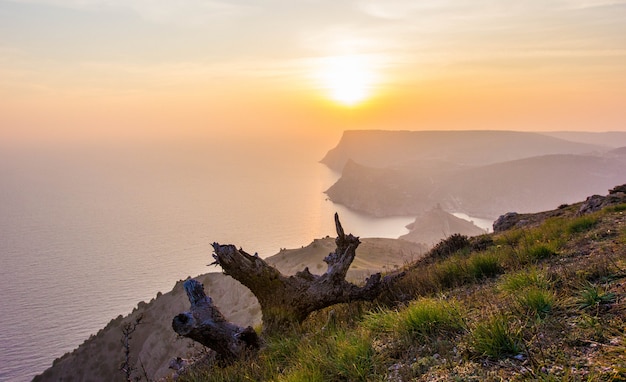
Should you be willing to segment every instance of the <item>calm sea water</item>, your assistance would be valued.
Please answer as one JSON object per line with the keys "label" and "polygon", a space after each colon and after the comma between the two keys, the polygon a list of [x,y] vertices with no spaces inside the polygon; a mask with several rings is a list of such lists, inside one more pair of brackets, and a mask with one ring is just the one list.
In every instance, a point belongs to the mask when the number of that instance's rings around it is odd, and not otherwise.
{"label": "calm sea water", "polygon": [[338,176],[318,162],[325,152],[316,148],[261,145],[253,151],[234,145],[207,144],[152,147],[4,150],[0,151],[0,340],[0,380],[25,381],[49,367],[54,359],[73,349],[119,314],[128,314],[139,301],[152,299],[158,291],[168,292],[177,280],[216,270],[209,267],[212,242],[231,243],[267,258],[281,249],[305,246],[315,238],[334,234],[333,213],[338,211],[346,231],[362,237],[396,237],[407,232],[404,226],[412,221],[411,217],[376,219],[354,213],[328,201],[323,193]]}

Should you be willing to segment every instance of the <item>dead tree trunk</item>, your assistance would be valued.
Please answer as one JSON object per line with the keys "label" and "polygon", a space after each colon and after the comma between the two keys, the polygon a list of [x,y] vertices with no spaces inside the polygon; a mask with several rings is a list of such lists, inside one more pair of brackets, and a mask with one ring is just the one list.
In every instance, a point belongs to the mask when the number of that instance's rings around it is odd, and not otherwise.
{"label": "dead tree trunk", "polygon": [[388,277],[382,278],[380,272],[368,277],[364,286],[359,287],[345,280],[348,269],[355,257],[355,251],[360,243],[359,238],[344,232],[337,214],[335,214],[335,222],[337,233],[335,252],[329,254],[324,260],[328,265],[327,271],[322,275],[314,275],[306,268],[293,276],[285,276],[256,255],[251,255],[232,245],[213,244],[215,264],[222,266],[224,274],[231,276],[250,289],[257,298],[262,308],[264,331],[272,332],[295,323],[301,323],[312,312],[335,304],[356,301],[371,301],[377,297],[389,280]]}
{"label": "dead tree trunk", "polygon": [[217,358],[222,361],[229,362],[239,358],[244,355],[246,351],[259,349],[259,338],[252,327],[242,328],[227,321],[218,309],[214,306],[211,298],[205,294],[202,283],[190,278],[183,284],[191,304],[190,312],[181,313],[174,318],[172,324],[174,331],[180,335],[190,338],[214,350],[217,354]]}

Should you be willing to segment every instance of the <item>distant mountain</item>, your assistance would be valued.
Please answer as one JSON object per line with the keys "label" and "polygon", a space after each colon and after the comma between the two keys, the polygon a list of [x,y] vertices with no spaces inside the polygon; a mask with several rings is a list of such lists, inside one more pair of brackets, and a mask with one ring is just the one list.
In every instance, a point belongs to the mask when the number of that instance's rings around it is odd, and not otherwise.
{"label": "distant mountain", "polygon": [[626,146],[625,146],[610,151],[605,154],[605,156],[610,157],[626,158]]}
{"label": "distant mountain", "polygon": [[[468,215],[493,219],[509,211],[532,212],[553,208],[560,203],[569,203],[595,193],[602,193],[613,185],[626,182],[626,158],[622,149],[617,149],[598,155],[563,154],[537,155],[521,159],[509,160],[486,164],[467,164],[489,157],[482,150],[490,151],[483,142],[437,160],[412,158],[404,162],[379,166],[368,166],[349,159],[345,165],[340,179],[326,191],[330,199],[349,208],[376,216],[419,215],[439,202],[446,211],[467,213]],[[546,146],[534,151],[589,150],[596,146],[570,146],[557,139],[555,149]],[[547,142],[532,135],[522,134],[518,136],[525,144],[535,140],[543,145]],[[516,134],[499,135],[486,132],[486,136],[510,139]],[[376,148],[376,152],[394,152],[394,147]],[[498,153],[503,147],[512,147],[512,141],[492,149]],[[491,159],[507,156],[501,153],[491,155]],[[404,144],[400,144],[395,150],[400,151]],[[521,154],[521,149],[509,156]],[[380,142],[389,142],[394,140],[384,139]],[[528,154],[532,150],[524,150]],[[479,135],[471,132],[474,137]]]}
{"label": "distant mountain", "polygon": [[462,211],[472,216],[485,216],[493,218],[510,211],[521,212],[535,212],[556,208],[559,204],[576,202],[587,195],[603,194],[614,185],[626,182],[626,162],[624,158],[603,156],[603,157],[575,155],[549,155],[477,167],[458,172],[444,181],[436,193],[442,196],[442,205],[452,211]]}
{"label": "distant mountain", "polygon": [[433,246],[442,240],[456,233],[459,233],[468,236],[475,236],[487,233],[487,232],[467,220],[461,219],[445,211],[438,205],[417,217],[414,222],[406,227],[411,231],[399,238],[418,243],[423,243],[429,246]]}
{"label": "distant mountain", "polygon": [[541,134],[574,142],[584,143],[603,146],[612,148],[622,146],[626,146],[626,132],[622,131],[596,132],[585,132],[563,131],[559,131],[555,132],[541,132]]}
{"label": "distant mountain", "polygon": [[442,161],[465,165],[483,165],[549,154],[585,154],[607,151],[604,146],[570,141],[538,133],[507,131],[398,131],[356,130],[345,132],[337,146],[329,151],[321,161],[334,171],[342,171],[343,167],[350,159],[362,165],[373,167],[381,167],[396,166],[407,162],[422,161]]}
{"label": "distant mountain", "polygon": [[[184,357],[200,353],[203,347],[186,338],[179,338],[171,327],[173,317],[189,309],[190,304],[183,289],[183,281],[178,281],[170,292],[158,295],[148,303],[140,302],[134,311],[125,317],[119,316],[73,351],[55,360],[52,366],[43,373],[35,377],[34,381],[115,381],[125,379],[119,368],[123,360],[123,352],[121,342],[123,325],[142,315],[143,319],[130,340],[131,358],[137,370],[136,375],[141,375],[143,366],[151,380],[157,380],[171,374],[168,368],[171,359],[179,356]],[[403,240],[375,238],[362,240],[348,274],[348,279],[361,280],[367,275],[386,269],[392,269],[421,258],[429,250],[426,246]],[[261,321],[261,310],[255,296],[244,286],[232,278],[219,273],[208,273],[195,278],[204,284],[205,290],[228,320],[241,326],[258,325]],[[335,249],[334,238],[315,239],[309,246],[297,249],[286,249],[266,260],[285,274],[294,274],[308,266],[312,273],[320,274],[326,271],[325,257]]]}

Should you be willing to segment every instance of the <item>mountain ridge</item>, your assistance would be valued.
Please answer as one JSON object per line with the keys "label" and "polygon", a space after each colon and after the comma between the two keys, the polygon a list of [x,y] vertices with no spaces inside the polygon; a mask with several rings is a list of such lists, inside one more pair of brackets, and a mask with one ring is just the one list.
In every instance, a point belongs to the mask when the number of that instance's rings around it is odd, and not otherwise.
{"label": "mountain ridge", "polygon": [[540,155],[569,153],[578,154],[607,151],[605,146],[569,141],[563,139],[534,132],[482,130],[453,131],[433,130],[420,131],[364,130],[349,130],[344,133],[336,146],[327,152],[320,162],[332,169],[341,172],[348,159],[369,167],[386,167],[414,160],[425,160],[442,159],[460,164],[477,165],[494,163]]}
{"label": "mountain ridge", "polygon": [[[463,151],[458,151],[444,161],[425,152],[393,154],[391,158],[381,159],[383,153],[402,152],[405,147],[418,147],[410,142],[395,142],[401,137],[424,137],[425,132],[367,132],[353,131],[346,133],[338,145],[329,151],[323,162],[332,167],[345,160],[340,178],[326,192],[330,199],[351,209],[379,217],[400,215],[405,216],[421,214],[434,205],[441,204],[445,210],[483,218],[493,219],[511,210],[534,212],[552,208],[555,204],[573,202],[590,194],[599,193],[612,186],[626,181],[626,158],[621,147],[612,148],[570,143],[536,133],[488,132],[432,132],[439,140],[454,136],[454,142],[441,145],[445,148],[466,146]],[[483,135],[497,138],[478,147],[461,138]],[[478,160],[489,145],[494,146],[489,152],[510,150],[513,146],[519,146],[516,150],[507,154],[493,154],[490,161]],[[368,140],[378,137],[384,138],[360,148],[356,143],[362,134]],[[521,147],[540,140],[544,146],[530,150]],[[363,156],[362,151],[376,144],[375,155]],[[558,146],[547,148],[545,144],[559,142]],[[355,146],[346,151],[346,145]],[[500,141],[499,148],[494,143]]]}

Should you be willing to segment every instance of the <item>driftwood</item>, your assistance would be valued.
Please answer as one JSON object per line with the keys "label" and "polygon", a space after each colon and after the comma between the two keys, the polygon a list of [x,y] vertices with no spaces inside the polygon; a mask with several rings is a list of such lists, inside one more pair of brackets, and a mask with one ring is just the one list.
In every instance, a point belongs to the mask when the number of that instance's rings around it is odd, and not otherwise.
{"label": "driftwood", "polygon": [[327,271],[322,275],[314,275],[306,268],[293,276],[285,276],[256,255],[251,255],[232,245],[213,244],[215,264],[221,265],[224,273],[233,277],[251,290],[261,304],[263,319],[263,330],[271,332],[287,327],[295,323],[301,323],[312,312],[335,304],[356,301],[371,301],[378,296],[389,281],[389,276],[383,278],[380,273],[372,274],[361,288],[345,280],[348,269],[355,257],[355,251],[360,243],[359,238],[344,232],[337,214],[334,215],[337,234],[335,252],[329,254],[324,260],[328,265]]}
{"label": "driftwood", "polygon": [[203,284],[193,279],[189,279],[183,284],[191,304],[190,311],[177,315],[173,320],[172,327],[176,333],[194,340],[216,351],[218,360],[229,362],[242,357],[247,351],[259,349],[259,338],[252,327],[243,328],[227,321],[218,309],[214,306],[211,298],[205,294]]}

